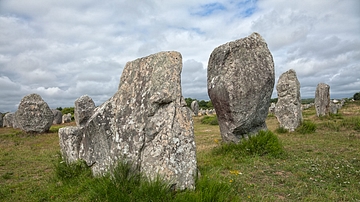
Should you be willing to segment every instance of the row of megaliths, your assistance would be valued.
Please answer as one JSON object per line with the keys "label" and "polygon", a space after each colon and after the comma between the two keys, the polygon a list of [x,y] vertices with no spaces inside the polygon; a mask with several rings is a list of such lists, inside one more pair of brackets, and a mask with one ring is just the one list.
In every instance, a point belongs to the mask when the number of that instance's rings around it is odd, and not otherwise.
{"label": "row of megaliths", "polygon": [[[177,52],[170,51],[153,54],[127,63],[121,76],[118,91],[108,100],[97,108],[89,96],[83,96],[75,101],[75,114],[76,126],[61,128],[59,132],[61,151],[68,164],[82,158],[91,168],[94,175],[101,175],[110,171],[120,161],[131,162],[138,171],[144,173],[151,179],[159,175],[172,183],[176,189],[194,189],[197,172],[196,150],[192,114],[181,93],[181,85],[182,55]],[[226,142],[239,142],[240,140],[267,128],[265,121],[267,116],[275,80],[274,65],[273,58],[263,38],[257,33],[253,33],[248,37],[227,43],[214,49],[209,59],[208,70],[208,93],[216,111],[218,117],[222,139]],[[299,109],[300,102],[299,84],[294,71],[289,71],[279,81],[277,87],[279,95],[279,102],[288,109],[277,107],[276,112],[279,116],[286,116],[286,110]],[[302,120],[301,111],[294,115],[296,120]],[[287,123],[291,130],[298,125]],[[287,95],[286,91],[291,91],[291,95]],[[196,103],[191,107],[197,109]]]}
{"label": "row of megaliths", "polygon": [[[132,61],[127,63],[121,76],[118,91],[107,101],[95,109],[89,98],[81,97],[75,103],[75,116],[77,126],[61,128],[59,134],[61,150],[64,157],[68,163],[81,159],[89,165],[95,175],[103,174],[110,171],[120,160],[130,162],[140,171],[152,179],[159,175],[173,183],[177,189],[194,189],[197,172],[196,149],[193,128],[192,113],[181,94],[181,85],[182,55],[177,52],[162,52]],[[210,55],[208,76],[210,96],[219,117],[221,132],[224,140],[238,142],[242,137],[261,129],[266,129],[265,120],[274,83],[274,66],[272,57],[265,42],[259,34],[255,33],[246,38],[220,46]],[[238,81],[240,74],[246,80]],[[240,102],[244,106],[239,106]]]}

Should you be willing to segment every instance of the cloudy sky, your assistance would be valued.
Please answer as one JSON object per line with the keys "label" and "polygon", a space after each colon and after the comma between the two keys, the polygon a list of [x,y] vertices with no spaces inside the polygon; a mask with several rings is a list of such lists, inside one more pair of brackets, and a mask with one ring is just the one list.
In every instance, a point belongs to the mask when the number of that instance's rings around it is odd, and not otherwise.
{"label": "cloudy sky", "polygon": [[[38,93],[52,108],[73,106],[76,98],[87,94],[99,105],[112,96],[117,90],[121,73],[126,62],[161,51],[174,50],[179,51],[183,57],[182,88],[184,96],[208,101],[206,82],[206,70],[209,57],[214,48],[227,42],[248,36],[253,32],[261,33],[274,57],[276,78],[289,69],[294,69],[301,84],[301,97],[306,98],[313,97],[317,84],[321,82],[329,84],[332,98],[350,97],[356,92],[360,92],[360,0],[262,0],[225,0],[219,1],[197,0],[138,0],[134,1],[114,0],[101,1],[89,0],[0,0],[0,112],[15,111],[22,97],[31,93]],[[275,89],[272,97],[277,97]]]}

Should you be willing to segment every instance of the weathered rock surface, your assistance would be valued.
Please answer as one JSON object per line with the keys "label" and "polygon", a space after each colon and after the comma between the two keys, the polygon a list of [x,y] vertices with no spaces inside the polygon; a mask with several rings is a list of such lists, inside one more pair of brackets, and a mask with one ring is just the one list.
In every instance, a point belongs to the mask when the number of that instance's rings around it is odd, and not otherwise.
{"label": "weathered rock surface", "polygon": [[270,107],[269,108],[269,114],[275,114],[275,110],[276,104],[275,103],[271,103]]}
{"label": "weathered rock surface", "polygon": [[290,131],[291,132],[295,130],[301,123],[303,119],[302,116],[301,102],[300,91],[300,83],[297,78],[296,72],[291,69],[281,75],[276,86],[278,96],[278,100],[276,104],[275,111],[275,115],[280,124],[280,126]]}
{"label": "weathered rock surface", "polygon": [[268,129],[265,122],[270,104],[270,100],[275,81],[274,66],[273,59],[265,41],[258,33],[253,33],[248,37],[227,43],[216,48],[211,54],[208,65],[208,73],[207,77],[208,93],[217,114],[222,138],[226,142],[239,142],[243,137],[247,137],[249,134],[256,133],[260,130]]}
{"label": "weathered rock surface", "polygon": [[0,127],[3,127],[3,115],[0,111]]}
{"label": "weathered rock surface", "polygon": [[199,112],[199,105],[197,101],[195,99],[191,104],[191,108],[195,116],[198,116]]}
{"label": "weathered rock surface", "polygon": [[56,109],[52,109],[53,114],[54,118],[53,120],[53,124],[61,124],[62,122],[62,113],[61,111]]}
{"label": "weathered rock surface", "polygon": [[69,126],[71,127],[66,127],[60,128],[58,132],[59,138],[59,142],[62,154],[62,155],[65,159],[67,163],[71,163],[76,161],[79,160],[79,156],[80,146],[82,138],[83,132],[83,128],[75,126]]}
{"label": "weathered rock surface", "polygon": [[[196,153],[191,112],[181,94],[180,74],[182,69],[182,55],[177,52],[162,52],[127,63],[122,73],[118,90],[113,97],[94,110],[93,114],[88,121],[82,128],[83,132],[78,158],[85,160],[95,175],[107,172],[120,160],[131,162],[137,168],[151,178],[155,178],[158,174],[176,185],[176,189],[194,188],[197,169]],[[62,129],[58,135],[74,137],[80,129],[79,127],[68,131]],[[77,149],[77,140],[70,139],[69,144],[75,143]],[[63,152],[68,154],[72,152]]]}
{"label": "weathered rock surface", "polygon": [[62,117],[62,123],[70,123],[71,121],[72,116],[71,113],[67,113],[69,114],[64,114]]}
{"label": "weathered rock surface", "polygon": [[74,116],[77,126],[84,126],[93,113],[95,108],[95,104],[93,100],[88,96],[87,95],[83,95],[75,101]]}
{"label": "weathered rock surface", "polygon": [[50,128],[52,124],[54,116],[51,110],[45,101],[41,97],[40,95],[36,94],[30,94],[23,97],[18,107],[18,109],[15,113],[15,119],[21,129],[26,132],[33,133],[42,133],[47,132]]}
{"label": "weathered rock surface", "polygon": [[6,113],[4,117],[3,118],[3,127],[13,127],[14,125],[15,118],[14,117],[14,113]]}
{"label": "weathered rock surface", "polygon": [[330,86],[324,83],[319,83],[317,86],[315,94],[315,108],[317,116],[325,116],[329,114],[330,110]]}

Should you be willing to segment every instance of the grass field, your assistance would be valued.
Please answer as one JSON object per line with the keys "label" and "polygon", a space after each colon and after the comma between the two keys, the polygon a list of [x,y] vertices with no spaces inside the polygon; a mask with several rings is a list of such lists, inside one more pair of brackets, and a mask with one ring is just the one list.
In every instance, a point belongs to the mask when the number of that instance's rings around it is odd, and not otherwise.
{"label": "grass field", "polygon": [[[285,153],[276,157],[268,155],[246,155],[235,150],[224,150],[226,145],[222,144],[218,125],[201,124],[201,117],[194,118],[198,165],[201,175],[195,191],[186,191],[161,195],[161,187],[151,188],[141,185],[142,189],[131,190],[132,186],[140,186],[139,183],[132,185],[124,191],[124,184],[117,185],[110,190],[106,180],[100,180],[92,178],[88,169],[84,169],[80,162],[70,173],[65,173],[70,177],[59,177],[59,169],[62,165],[59,159],[59,147],[57,129],[66,125],[57,125],[52,127],[50,133],[38,135],[25,134],[18,130],[7,128],[0,128],[0,201],[151,201],[298,201],[360,201],[360,102],[353,102],[345,105],[340,111],[338,115],[318,118],[313,107],[303,111],[304,121],[315,125],[316,131],[299,130],[290,134],[278,129],[276,117],[270,115],[267,119],[268,128],[275,134],[282,145]],[[122,198],[110,198],[111,192],[125,192],[129,195]]]}

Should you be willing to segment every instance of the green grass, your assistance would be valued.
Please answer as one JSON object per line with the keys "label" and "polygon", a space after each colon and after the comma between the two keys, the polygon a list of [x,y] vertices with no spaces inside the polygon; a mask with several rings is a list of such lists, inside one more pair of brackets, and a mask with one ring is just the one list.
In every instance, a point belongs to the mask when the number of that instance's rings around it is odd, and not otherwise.
{"label": "green grass", "polygon": [[283,127],[279,127],[274,131],[277,133],[288,133],[289,131]]}
{"label": "green grass", "polygon": [[204,124],[214,125],[218,125],[218,120],[216,115],[210,116],[205,115],[205,116],[201,118],[201,123]]}
{"label": "green grass", "polygon": [[275,117],[267,117],[267,124],[270,131],[264,132],[237,145],[222,143],[218,125],[201,124],[202,117],[194,117],[195,138],[197,146],[197,154],[198,166],[201,176],[196,180],[196,190],[172,191],[170,185],[160,179],[150,181],[140,173],[133,172],[131,165],[120,163],[112,176],[106,176],[99,178],[92,177],[90,170],[82,161],[67,166],[60,157],[57,130],[63,126],[58,125],[51,128],[49,133],[38,135],[30,135],[14,129],[0,128],[0,201],[179,201],[356,201],[360,201],[360,106],[358,102],[346,104],[340,111],[340,115],[317,118],[313,107],[304,111],[304,129],[284,133],[278,130],[279,126]]}

